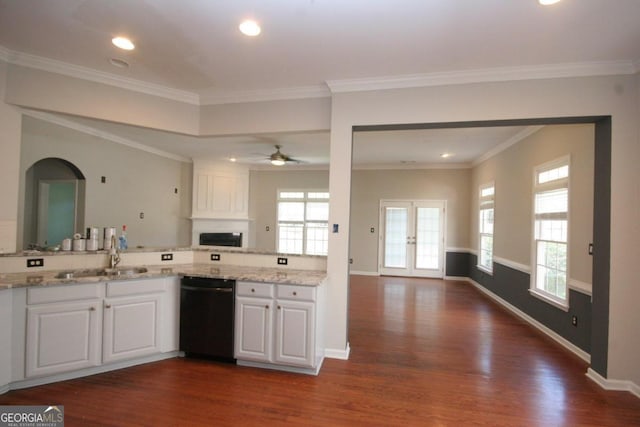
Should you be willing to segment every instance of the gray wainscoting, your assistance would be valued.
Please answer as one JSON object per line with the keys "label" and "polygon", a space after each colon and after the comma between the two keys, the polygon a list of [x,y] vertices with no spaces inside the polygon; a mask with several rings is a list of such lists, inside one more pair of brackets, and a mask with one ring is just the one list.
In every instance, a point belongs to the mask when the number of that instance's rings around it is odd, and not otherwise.
{"label": "gray wainscoting", "polygon": [[[477,256],[473,254],[460,252],[447,252],[446,276],[468,277],[507,302],[533,318],[587,353],[591,353],[592,311],[591,296],[569,289],[570,308],[568,312],[559,309],[531,295],[529,291],[530,283],[530,274],[494,262],[493,275],[488,274],[477,268]],[[578,322],[577,326],[572,325],[572,316],[577,316]]]}

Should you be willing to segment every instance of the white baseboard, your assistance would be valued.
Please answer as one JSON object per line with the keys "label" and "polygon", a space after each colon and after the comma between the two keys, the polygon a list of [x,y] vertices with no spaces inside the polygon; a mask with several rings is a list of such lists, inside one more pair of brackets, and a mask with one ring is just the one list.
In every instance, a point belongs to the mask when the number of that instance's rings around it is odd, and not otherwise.
{"label": "white baseboard", "polygon": [[590,363],[590,354],[581,349],[535,319],[523,312],[500,297],[471,279],[467,278],[470,283],[479,290],[503,306],[516,315],[544,333],[564,347],[588,363]]}
{"label": "white baseboard", "polygon": [[62,381],[79,378],[87,376],[111,371],[148,363],[178,357],[178,351],[172,351],[155,355],[109,364],[58,374],[42,377],[26,379],[14,382],[9,384],[6,391],[26,388]]}
{"label": "white baseboard", "polygon": [[349,345],[348,341],[345,349],[325,349],[325,357],[328,358],[344,360],[348,360],[349,359],[350,351],[350,343]]}
{"label": "white baseboard", "polygon": [[619,391],[626,391],[631,393],[640,399],[640,386],[631,381],[623,380],[614,380],[605,378],[592,369],[590,367],[585,375],[601,387],[606,390]]}
{"label": "white baseboard", "polygon": [[371,276],[379,276],[379,273],[377,272],[365,271],[352,270],[351,269],[350,274],[356,275]]}

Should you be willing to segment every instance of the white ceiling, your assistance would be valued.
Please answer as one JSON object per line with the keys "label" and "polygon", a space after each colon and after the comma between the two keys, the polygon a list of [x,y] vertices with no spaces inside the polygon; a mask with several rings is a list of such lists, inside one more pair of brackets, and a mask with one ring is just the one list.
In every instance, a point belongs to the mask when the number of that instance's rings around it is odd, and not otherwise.
{"label": "white ceiling", "polygon": [[[0,56],[14,61],[59,61],[79,69],[107,73],[120,79],[144,82],[194,95],[203,103],[242,98],[248,94],[314,93],[320,97],[354,82],[383,83],[398,79],[413,81],[441,76],[516,76],[547,72],[568,73],[589,70],[600,74],[612,69],[636,72],[640,69],[640,0],[566,0],[545,8],[535,0],[224,0],[58,0],[52,1],[0,0]],[[111,135],[117,139],[186,158],[207,156],[234,157],[253,162],[273,152],[275,143],[283,145],[283,152],[313,165],[328,163],[328,133],[218,137],[193,137],[74,117],[58,117],[64,121]],[[355,162],[383,163],[413,160],[419,163],[449,162],[468,163],[523,131],[522,127],[402,132],[356,135]],[[259,20],[264,31],[258,38],[246,38],[237,29],[239,22],[248,16]],[[138,47],[130,53],[112,47],[110,39],[117,35],[128,35]],[[130,63],[128,68],[116,68],[108,62],[113,57]],[[446,150],[457,155],[445,161],[437,157]]]}

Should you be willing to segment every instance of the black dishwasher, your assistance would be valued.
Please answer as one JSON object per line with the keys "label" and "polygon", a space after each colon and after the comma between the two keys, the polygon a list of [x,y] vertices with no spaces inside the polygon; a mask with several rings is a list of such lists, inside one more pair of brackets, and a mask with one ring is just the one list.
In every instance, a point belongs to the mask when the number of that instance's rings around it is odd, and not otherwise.
{"label": "black dishwasher", "polygon": [[188,276],[184,276],[181,281],[180,330],[180,350],[184,351],[186,356],[205,357],[234,362],[234,320],[235,280],[230,280]]}

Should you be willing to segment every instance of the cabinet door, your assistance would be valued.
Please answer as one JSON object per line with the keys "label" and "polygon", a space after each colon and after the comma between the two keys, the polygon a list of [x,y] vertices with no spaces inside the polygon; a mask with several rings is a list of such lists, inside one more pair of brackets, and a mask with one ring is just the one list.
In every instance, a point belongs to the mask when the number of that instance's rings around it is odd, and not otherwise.
{"label": "cabinet door", "polygon": [[272,344],[273,318],[273,300],[241,297],[236,297],[235,345],[235,358],[240,359],[267,362],[271,362]]}
{"label": "cabinet door", "polygon": [[161,295],[157,294],[107,299],[104,306],[103,349],[103,363],[127,359],[158,353],[160,349],[160,319]]}
{"label": "cabinet door", "polygon": [[306,302],[282,300],[277,300],[276,331],[276,341],[275,362],[283,364],[310,367],[315,367],[315,304],[311,302]]}
{"label": "cabinet door", "polygon": [[26,369],[26,377],[52,374],[75,370],[100,365],[100,352],[101,306],[99,301],[81,301],[79,302],[41,305],[27,308]]}

